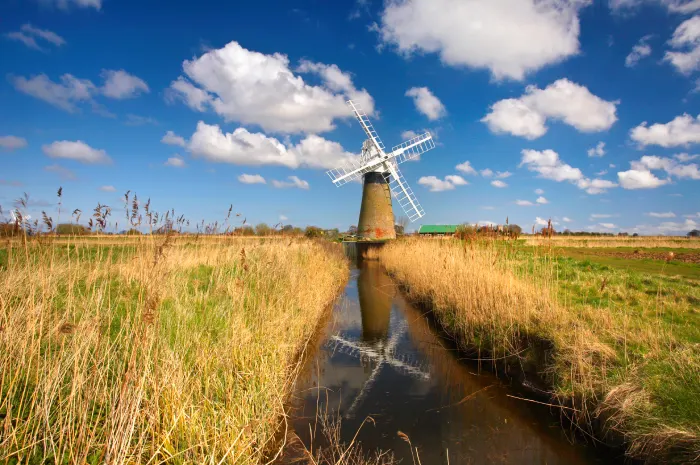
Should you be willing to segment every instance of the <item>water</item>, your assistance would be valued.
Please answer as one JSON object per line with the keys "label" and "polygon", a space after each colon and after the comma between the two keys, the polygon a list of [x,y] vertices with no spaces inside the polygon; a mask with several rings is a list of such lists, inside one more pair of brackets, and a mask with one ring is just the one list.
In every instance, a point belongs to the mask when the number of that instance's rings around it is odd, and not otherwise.
{"label": "water", "polygon": [[291,424],[297,434],[308,447],[318,411],[341,416],[341,437],[346,442],[351,441],[367,416],[371,416],[375,424],[365,423],[356,436],[365,450],[391,450],[402,463],[412,464],[410,445],[397,434],[402,431],[418,449],[422,464],[446,464],[448,454],[450,464],[493,463],[587,464],[612,462],[609,449],[573,442],[571,432],[565,431],[549,407],[527,402],[507,396],[526,397],[486,370],[479,371],[475,363],[460,359],[420,311],[410,305],[378,263],[365,261],[360,269],[354,269],[343,296],[336,305],[331,319],[308,361],[298,384],[291,409]]}

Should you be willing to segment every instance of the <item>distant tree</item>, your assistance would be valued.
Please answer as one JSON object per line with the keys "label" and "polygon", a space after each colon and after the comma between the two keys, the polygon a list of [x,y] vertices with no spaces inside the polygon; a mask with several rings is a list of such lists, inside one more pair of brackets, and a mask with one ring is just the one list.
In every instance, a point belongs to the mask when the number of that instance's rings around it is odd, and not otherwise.
{"label": "distant tree", "polygon": [[272,229],[265,223],[260,223],[255,226],[255,234],[259,236],[266,236],[271,234]]}
{"label": "distant tree", "polygon": [[686,235],[689,237],[700,237],[700,230],[696,229],[695,229],[691,231]]}
{"label": "distant tree", "polygon": [[522,229],[519,225],[515,224],[511,224],[506,226],[505,231],[509,236],[515,239],[517,239],[522,233]]}
{"label": "distant tree", "polygon": [[240,227],[239,227],[234,230],[234,234],[236,235],[243,236],[251,236],[255,235],[255,231],[251,226],[247,225],[244,226]]}
{"label": "distant tree", "polygon": [[124,234],[129,235],[142,235],[141,231],[138,230],[134,228],[131,228]]}
{"label": "distant tree", "polygon": [[0,237],[15,236],[21,234],[21,228],[16,223],[12,223],[8,222],[9,223],[4,223],[0,224]]}
{"label": "distant tree", "polygon": [[307,226],[304,232],[304,235],[308,238],[314,238],[323,237],[325,232],[321,229],[317,227],[313,226]]}
{"label": "distant tree", "polygon": [[357,226],[353,225],[351,225],[348,229],[348,234],[352,235],[356,235],[358,233],[358,229]]}
{"label": "distant tree", "polygon": [[[401,227],[401,233],[402,235],[410,223],[410,219],[406,216],[402,215],[397,217],[395,222],[396,224],[397,225]],[[398,227],[397,229],[397,233],[399,233]]]}
{"label": "distant tree", "polygon": [[633,233],[632,237],[639,237],[639,234],[637,233]]}
{"label": "distant tree", "polygon": [[397,235],[403,235],[405,231],[404,230],[404,226],[400,224],[395,224],[395,230]]}
{"label": "distant tree", "polygon": [[293,233],[294,227],[291,225],[284,225],[281,229],[282,233],[286,235],[290,235]]}
{"label": "distant tree", "polygon": [[83,235],[89,233],[86,227],[82,225],[76,224],[65,223],[57,225],[56,230],[57,234],[68,235]]}

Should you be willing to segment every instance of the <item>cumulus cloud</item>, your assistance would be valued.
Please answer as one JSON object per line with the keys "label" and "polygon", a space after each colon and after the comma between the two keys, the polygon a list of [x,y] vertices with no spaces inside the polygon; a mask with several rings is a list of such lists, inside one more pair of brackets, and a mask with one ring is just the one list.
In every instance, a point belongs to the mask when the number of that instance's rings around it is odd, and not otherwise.
{"label": "cumulus cloud", "polygon": [[23,148],[28,145],[26,139],[20,137],[14,136],[8,135],[10,136],[0,136],[0,148],[5,150],[10,151]]}
{"label": "cumulus cloud", "polygon": [[627,56],[625,60],[625,67],[634,67],[641,59],[650,55],[652,51],[652,49],[648,42],[652,37],[652,35],[646,35],[640,39],[638,43],[634,46],[631,51]]}
{"label": "cumulus cloud", "polygon": [[130,98],[141,92],[148,91],[147,85],[140,79],[123,71],[103,70],[102,76],[105,80],[104,86],[99,88],[90,80],[77,78],[70,74],[65,74],[60,77],[60,82],[54,82],[45,73],[28,78],[20,76],[10,76],[10,82],[14,85],[15,89],[19,91],[69,112],[73,113],[78,111],[77,105],[81,103],[90,103],[95,112],[104,116],[114,116],[95,102],[94,97],[101,93],[107,97],[117,99]]}
{"label": "cumulus cloud", "polygon": [[606,143],[601,141],[595,147],[588,150],[587,153],[589,157],[602,157],[606,154],[605,147]]}
{"label": "cumulus cloud", "polygon": [[257,174],[242,174],[237,178],[239,182],[246,184],[266,184],[266,180],[261,175]]}
{"label": "cumulus cloud", "polygon": [[534,206],[534,205],[531,201],[525,200],[516,200],[516,205],[521,206]]}
{"label": "cumulus cloud", "polygon": [[176,135],[173,131],[168,130],[161,140],[161,142],[165,144],[186,147],[187,143],[183,137]]}
{"label": "cumulus cloud", "polygon": [[104,192],[116,192],[116,188],[114,186],[110,185],[103,185],[98,189]]}
{"label": "cumulus cloud", "polygon": [[276,188],[297,188],[307,190],[310,188],[308,181],[302,180],[296,176],[289,176],[287,179],[290,181],[283,181],[273,180],[272,185]]}
{"label": "cumulus cloud", "polygon": [[683,114],[664,124],[658,122],[648,127],[646,121],[631,130],[630,135],[631,139],[643,146],[652,145],[658,145],[666,148],[678,146],[685,146],[696,143],[700,143],[700,114],[695,118],[687,114]]}
{"label": "cumulus cloud", "polygon": [[168,158],[164,164],[164,166],[179,168],[182,168],[186,166],[186,164],[184,160],[181,156],[177,155],[174,156],[169,158]]}
{"label": "cumulus cloud", "polygon": [[470,161],[466,161],[464,162],[459,164],[455,167],[458,171],[471,175],[477,175],[477,171],[472,167]]}
{"label": "cumulus cloud", "polygon": [[670,212],[649,212],[645,214],[649,216],[656,218],[675,218],[676,214],[672,212],[668,211]]}
{"label": "cumulus cloud", "polygon": [[548,131],[546,124],[548,119],[561,121],[583,132],[597,132],[609,129],[617,121],[616,110],[617,101],[606,101],[594,95],[585,87],[565,79],[560,79],[541,90],[533,85],[527,86],[525,94],[520,97],[501,100],[491,106],[491,112],[481,119],[495,134],[507,133],[532,140],[540,137]]}
{"label": "cumulus cloud", "polygon": [[621,186],[625,189],[646,189],[659,187],[670,182],[670,180],[663,180],[658,178],[648,170],[633,170],[618,172],[618,178]]}
{"label": "cumulus cloud", "polygon": [[700,180],[700,170],[697,164],[682,164],[671,158],[654,156],[643,156],[640,160],[630,162],[632,170],[645,170],[650,171],[659,170],[663,170],[670,176],[676,177],[681,179],[686,178],[696,180]]}
{"label": "cumulus cloud", "polygon": [[536,202],[539,204],[548,204],[549,202],[545,197],[541,196],[537,198]]}
{"label": "cumulus cloud", "polygon": [[458,185],[465,185],[469,183],[459,175],[448,175],[443,181],[435,176],[426,176],[422,177],[418,180],[418,184],[428,187],[431,192],[438,192],[448,190],[453,190]]}
{"label": "cumulus cloud", "polygon": [[105,82],[101,90],[102,93],[107,97],[115,99],[126,99],[135,97],[142,93],[147,93],[151,91],[145,81],[123,70],[103,70],[101,75]]}
{"label": "cumulus cloud", "polygon": [[563,221],[568,223],[569,222],[573,222],[573,220],[567,217],[563,217],[562,220]]}
{"label": "cumulus cloud", "polygon": [[407,91],[405,95],[412,98],[417,109],[431,121],[436,120],[446,115],[446,109],[440,100],[426,87],[413,87]]}
{"label": "cumulus cloud", "polygon": [[82,163],[91,164],[110,163],[111,159],[107,154],[105,150],[97,149],[91,147],[81,140],[75,141],[67,141],[58,141],[42,146],[42,151],[48,156],[52,158],[59,158],[76,160]]}
{"label": "cumulus cloud", "polygon": [[590,2],[583,0],[553,0],[545,2],[534,0],[503,0],[496,2],[489,0],[412,0],[400,1],[392,0],[385,3],[381,16],[380,24],[375,27],[383,44],[395,47],[398,52],[406,56],[416,53],[437,53],[446,65],[488,70],[496,80],[506,79],[523,80],[526,74],[563,60],[579,52],[579,28],[578,10]]}
{"label": "cumulus cloud", "polygon": [[490,183],[493,187],[502,188],[508,187],[508,184],[500,180],[495,180]]}
{"label": "cumulus cloud", "polygon": [[538,173],[541,178],[553,180],[558,182],[567,181],[574,184],[579,188],[584,190],[590,194],[600,194],[611,188],[617,187],[617,184],[611,181],[600,179],[589,179],[584,176],[581,170],[565,163],[560,159],[558,154],[552,150],[548,149],[543,151],[529,150],[524,150],[521,152],[522,156],[520,167],[525,166],[531,171]]}
{"label": "cumulus cloud", "polygon": [[618,226],[613,223],[598,223],[598,226],[602,227],[606,229],[616,229],[617,227]]}
{"label": "cumulus cloud", "polygon": [[238,128],[230,133],[224,133],[218,125],[209,125],[201,121],[197,125],[196,132],[191,136],[188,148],[194,156],[203,158],[210,161],[243,165],[279,165],[291,168],[305,167],[316,168],[335,168],[357,156],[345,151],[339,143],[327,140],[317,135],[308,135],[296,145],[282,143],[275,138],[267,136],[261,133],[252,133],[244,128]]}
{"label": "cumulus cloud", "polygon": [[664,60],[670,63],[681,73],[687,75],[699,69],[700,69],[700,15],[696,15],[680,24],[675,30],[669,43],[676,51],[668,51],[665,53]]}
{"label": "cumulus cloud", "polygon": [[54,5],[59,8],[64,10],[68,9],[72,6],[83,8],[94,8],[97,10],[101,10],[102,0],[43,0],[45,3]]}
{"label": "cumulus cloud", "polygon": [[636,232],[640,234],[657,235],[666,235],[685,234],[694,229],[700,229],[700,223],[689,218],[682,222],[667,221],[656,225],[650,225],[646,224],[638,225],[631,229],[632,232]]}
{"label": "cumulus cloud", "polygon": [[16,31],[5,34],[7,38],[21,42],[26,46],[33,49],[41,51],[47,51],[37,42],[37,38],[42,43],[47,42],[50,44],[57,46],[61,46],[65,44],[65,40],[60,36],[52,31],[38,28],[35,27],[30,24],[25,24],[21,26],[20,31]]}
{"label": "cumulus cloud", "polygon": [[535,225],[538,226],[548,226],[548,221],[540,217],[536,217],[535,221]]}
{"label": "cumulus cloud", "polygon": [[673,157],[679,161],[682,162],[687,162],[700,158],[700,154],[691,155],[686,153],[678,153],[680,154],[675,154]]}
{"label": "cumulus cloud", "polygon": [[602,219],[611,218],[617,215],[609,214],[591,214],[590,216],[591,220],[596,219]]}
{"label": "cumulus cloud", "polygon": [[658,4],[666,8],[669,12],[685,14],[700,10],[700,0],[610,0],[609,2],[610,8],[615,11],[620,10],[631,10],[645,4]]}
{"label": "cumulus cloud", "polygon": [[317,75],[321,80],[323,85],[316,86],[306,83],[303,78],[291,71],[288,56],[278,53],[267,55],[245,49],[234,41],[219,49],[211,50],[199,57],[182,63],[184,74],[171,84],[167,94],[169,99],[181,100],[196,111],[212,110],[226,120],[258,125],[267,131],[286,133],[313,133],[333,130],[335,119],[352,117],[351,112],[345,102],[349,98],[358,101],[368,115],[374,114],[374,101],[367,91],[356,89],[349,74],[340,70],[337,66],[303,61],[295,71]]}
{"label": "cumulus cloud", "polygon": [[540,195],[544,194],[544,190],[542,189],[536,189],[534,192],[539,195]]}

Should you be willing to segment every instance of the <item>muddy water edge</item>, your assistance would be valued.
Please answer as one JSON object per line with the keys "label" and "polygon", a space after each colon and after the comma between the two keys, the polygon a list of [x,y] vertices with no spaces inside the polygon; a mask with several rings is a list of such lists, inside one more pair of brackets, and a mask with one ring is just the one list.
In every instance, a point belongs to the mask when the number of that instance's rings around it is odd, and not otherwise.
{"label": "muddy water edge", "polygon": [[[400,463],[412,464],[417,449],[422,464],[529,463],[548,464],[597,464],[620,463],[624,460],[620,452],[583,439],[572,431],[563,428],[556,409],[523,400],[534,396],[518,385],[496,375],[458,352],[426,315],[407,301],[393,281],[377,261],[359,261],[352,269],[350,279],[331,316],[305,359],[305,365],[295,387],[289,407],[289,423],[294,436],[308,449],[325,446],[320,418],[325,415],[340,424],[340,440],[346,443],[359,442],[364,451],[391,451]],[[290,447],[282,462],[292,462],[301,456]]]}

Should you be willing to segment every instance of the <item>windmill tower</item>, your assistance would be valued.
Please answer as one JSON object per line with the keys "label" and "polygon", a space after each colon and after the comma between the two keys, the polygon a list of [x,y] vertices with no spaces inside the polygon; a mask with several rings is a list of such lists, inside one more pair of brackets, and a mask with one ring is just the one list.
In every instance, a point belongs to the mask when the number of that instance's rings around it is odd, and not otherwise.
{"label": "windmill tower", "polygon": [[369,119],[358,103],[351,100],[347,102],[368,137],[363,143],[361,157],[345,165],[327,172],[334,184],[338,186],[363,178],[363,194],[358,225],[358,235],[364,239],[377,240],[392,239],[396,237],[392,204],[392,196],[396,199],[411,222],[421,218],[425,213],[412,190],[406,182],[397,165],[417,156],[436,147],[430,133],[423,134],[392,148],[391,153],[386,153],[384,145],[378,136]]}

